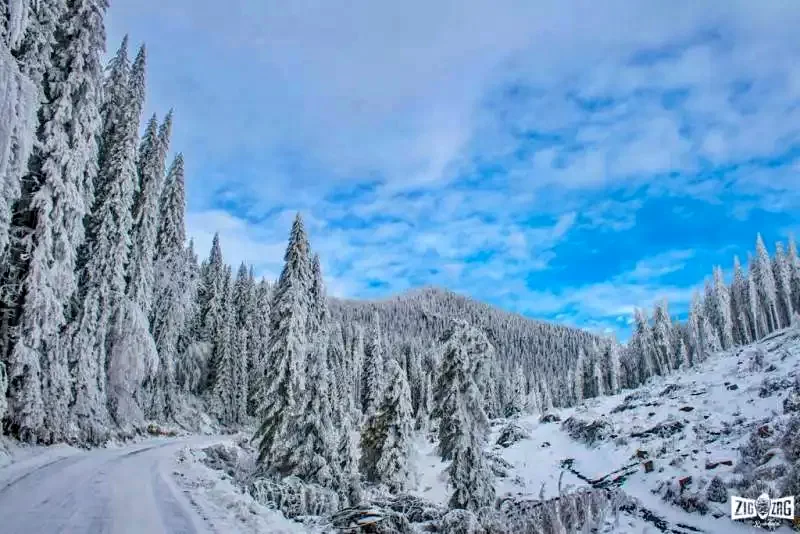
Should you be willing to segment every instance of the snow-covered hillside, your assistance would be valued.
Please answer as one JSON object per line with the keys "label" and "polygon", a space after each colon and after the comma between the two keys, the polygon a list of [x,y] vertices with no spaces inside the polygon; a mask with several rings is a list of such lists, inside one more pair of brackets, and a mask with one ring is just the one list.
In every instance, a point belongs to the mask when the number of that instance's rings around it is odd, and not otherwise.
{"label": "snow-covered hillside", "polygon": [[[532,521],[544,521],[541,532],[553,527],[553,518],[537,518],[531,508],[541,501],[557,502],[559,495],[570,495],[593,489],[607,497],[596,532],[637,534],[646,532],[705,533],[754,532],[752,524],[731,521],[729,496],[756,496],[765,490],[774,498],[791,486],[797,495],[797,464],[800,381],[800,330],[783,330],[755,344],[716,354],[695,368],[650,380],[645,386],[616,395],[591,399],[577,407],[493,422],[488,452],[496,477],[498,512],[491,525],[485,522],[473,532],[516,532],[513,525],[530,525]],[[240,491],[247,486],[253,458],[244,441],[231,441],[228,445],[183,452],[176,473],[181,484],[202,491],[202,498],[241,516],[242,531],[255,532],[260,521],[252,517],[265,508]],[[433,442],[420,434],[415,445],[416,485],[404,498],[368,491],[358,517],[391,518],[398,501],[414,511],[407,513],[407,532],[454,531],[443,525],[450,491],[445,468]],[[298,517],[294,525],[298,532],[335,532],[336,523],[325,517]],[[199,470],[186,467],[194,463],[204,470],[203,483],[185,481]],[[397,526],[380,532],[405,532]],[[274,511],[264,519],[275,524]],[[779,531],[791,531],[787,521]],[[644,467],[652,461],[652,472]],[[280,523],[284,529],[293,522]],[[392,519],[393,525],[405,523]]]}

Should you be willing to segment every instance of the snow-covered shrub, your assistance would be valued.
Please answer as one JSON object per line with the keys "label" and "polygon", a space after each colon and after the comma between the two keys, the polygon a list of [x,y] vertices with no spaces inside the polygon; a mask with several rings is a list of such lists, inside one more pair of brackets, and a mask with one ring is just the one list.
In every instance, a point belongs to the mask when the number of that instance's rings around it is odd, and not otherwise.
{"label": "snow-covered shrub", "polygon": [[201,461],[210,468],[223,471],[232,477],[236,476],[240,464],[239,451],[237,447],[230,446],[223,444],[218,444],[202,449],[206,457]]}
{"label": "snow-covered shrub", "polygon": [[788,422],[780,444],[789,461],[794,462],[800,459],[800,415],[795,415]]}
{"label": "snow-covered shrub", "polygon": [[793,383],[790,379],[784,376],[766,376],[763,380],[759,390],[759,395],[762,399],[768,397],[780,391],[782,391],[792,387]]}
{"label": "snow-covered shrub", "polygon": [[724,503],[728,502],[728,493],[724,483],[719,476],[713,477],[706,490],[706,496],[709,502]]}
{"label": "snow-covered shrub", "polygon": [[800,460],[794,462],[794,464],[790,470],[781,487],[781,495],[785,496],[794,495],[796,503],[800,501]]}
{"label": "snow-covered shrub", "polygon": [[574,417],[570,417],[562,423],[562,426],[572,439],[591,445],[598,441],[606,440],[613,432],[611,425],[606,421],[602,420],[586,421]]}
{"label": "snow-covered shrub", "polygon": [[757,466],[762,464],[767,451],[774,447],[774,438],[769,435],[756,429],[750,435],[747,442],[740,447],[739,450],[742,464],[749,466]]}
{"label": "snow-covered shrub", "polygon": [[126,297],[114,318],[114,324],[109,342],[110,350],[108,357],[108,392],[109,404],[114,419],[120,424],[129,423],[135,426],[143,421],[143,414],[136,397],[143,382],[154,376],[158,368],[159,357],[152,337],[149,331],[149,322],[137,305]]}
{"label": "snow-covered shrub", "polygon": [[531,438],[530,437],[529,433],[519,425],[513,422],[510,422],[502,429],[498,438],[496,444],[502,447],[506,448],[522,440]]}
{"label": "snow-covered shrub", "polygon": [[508,477],[513,468],[514,467],[499,455],[493,452],[489,452],[485,454],[489,467],[495,476],[502,478]]}
{"label": "snow-covered shrub", "polygon": [[772,496],[775,492],[775,488],[764,480],[758,479],[753,479],[743,491],[742,496],[746,498],[754,499],[758,498],[761,494],[765,493]]}
{"label": "snow-covered shrub", "polygon": [[443,517],[440,526],[440,531],[444,534],[483,534],[484,531],[475,514],[467,510],[452,510]]}
{"label": "snow-covered shrub", "polygon": [[253,498],[260,503],[280,510],[286,517],[291,518],[303,516],[323,516],[331,514],[339,508],[339,499],[336,492],[315,484],[308,484],[296,477],[291,476],[278,481],[267,478],[257,479],[250,484],[249,491]]}
{"label": "snow-covered shrub", "polygon": [[794,391],[789,393],[783,401],[783,412],[787,414],[800,412],[800,393]]}
{"label": "snow-covered shrub", "polygon": [[750,358],[750,371],[757,371],[763,369],[766,354],[764,350],[761,346],[756,346],[752,352]]}
{"label": "snow-covered shrub", "polygon": [[176,380],[178,385],[185,391],[194,393],[198,393],[204,386],[208,372],[208,363],[210,359],[213,346],[207,342],[199,341],[189,345],[185,351],[180,354],[176,360]]}

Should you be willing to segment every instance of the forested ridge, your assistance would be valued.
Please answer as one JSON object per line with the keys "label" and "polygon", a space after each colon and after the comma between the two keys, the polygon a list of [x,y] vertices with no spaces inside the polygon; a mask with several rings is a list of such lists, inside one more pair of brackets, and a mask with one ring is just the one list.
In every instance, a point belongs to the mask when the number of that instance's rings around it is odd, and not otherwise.
{"label": "forested ridge", "polygon": [[106,0],[14,0],[0,3],[0,362],[0,411],[3,433],[25,442],[97,444],[142,433],[151,422],[194,430],[201,414],[210,414],[218,425],[230,429],[255,428],[259,468],[264,481],[293,477],[329,492],[343,503],[358,503],[362,484],[383,485],[398,493],[408,486],[413,433],[428,430],[451,467],[452,507],[478,509],[494,500],[491,471],[482,453],[490,419],[572,405],[588,398],[638,386],[654,376],[691,366],[716,351],[759,339],[790,325],[800,311],[800,262],[794,242],[776,245],[772,258],[760,237],[745,269],[736,258],[730,284],[718,267],[694,302],[687,322],[673,321],[666,302],[657,303],[652,316],[637,310],[633,336],[627,344],[575,328],[534,321],[438,288],[425,288],[378,303],[327,299],[322,269],[299,214],[292,226],[279,280],[259,280],[249,265],[228,266],[218,235],[201,261],[186,236],[184,158],[171,147],[172,111],[145,119],[147,52],[143,45],[131,53],[127,37],[104,68]]}

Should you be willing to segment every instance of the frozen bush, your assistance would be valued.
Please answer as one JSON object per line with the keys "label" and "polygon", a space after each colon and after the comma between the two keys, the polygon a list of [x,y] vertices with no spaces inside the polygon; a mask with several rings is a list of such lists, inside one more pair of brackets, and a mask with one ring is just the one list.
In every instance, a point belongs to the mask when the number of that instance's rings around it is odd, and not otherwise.
{"label": "frozen bush", "polygon": [[441,522],[440,531],[444,534],[483,534],[483,529],[478,521],[477,517],[471,512],[467,510],[452,510],[444,516]]}
{"label": "frozen bush", "polygon": [[719,503],[726,503],[728,500],[728,493],[724,483],[719,476],[715,476],[709,484],[706,490],[707,501]]}
{"label": "frozen bush", "polygon": [[339,508],[339,500],[336,492],[315,484],[307,484],[296,477],[288,477],[278,481],[266,478],[255,480],[250,485],[249,490],[254,499],[262,504],[278,509],[288,518],[293,518],[303,516],[323,516],[331,514]]}

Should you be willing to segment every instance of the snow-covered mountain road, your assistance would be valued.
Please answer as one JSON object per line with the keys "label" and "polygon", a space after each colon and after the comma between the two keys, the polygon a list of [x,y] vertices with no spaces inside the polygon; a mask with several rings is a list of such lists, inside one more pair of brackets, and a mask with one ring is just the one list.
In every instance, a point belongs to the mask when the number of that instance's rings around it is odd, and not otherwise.
{"label": "snow-covered mountain road", "polygon": [[92,533],[135,534],[181,533],[202,534],[211,531],[173,481],[169,471],[170,462],[182,446],[211,444],[220,438],[192,437],[173,439],[155,439],[124,447],[83,451],[67,448],[49,451],[25,461],[20,461],[0,470],[0,532],[8,534]]}

